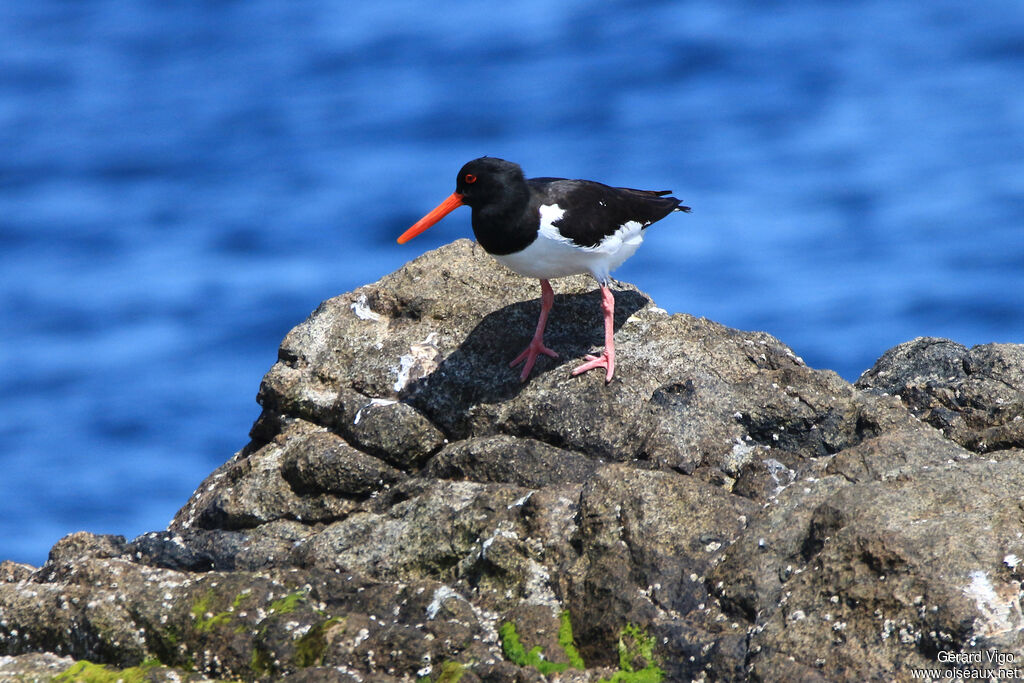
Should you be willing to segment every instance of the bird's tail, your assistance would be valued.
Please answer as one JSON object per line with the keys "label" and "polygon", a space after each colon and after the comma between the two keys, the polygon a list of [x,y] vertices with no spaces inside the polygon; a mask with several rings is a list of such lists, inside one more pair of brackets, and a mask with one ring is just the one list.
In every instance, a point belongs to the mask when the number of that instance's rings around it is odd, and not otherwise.
{"label": "bird's tail", "polygon": [[[664,191],[646,191],[646,193],[655,196],[662,197],[673,194],[671,190],[666,190]],[[673,211],[677,211],[689,213],[691,212],[691,207],[680,204],[674,208]]]}

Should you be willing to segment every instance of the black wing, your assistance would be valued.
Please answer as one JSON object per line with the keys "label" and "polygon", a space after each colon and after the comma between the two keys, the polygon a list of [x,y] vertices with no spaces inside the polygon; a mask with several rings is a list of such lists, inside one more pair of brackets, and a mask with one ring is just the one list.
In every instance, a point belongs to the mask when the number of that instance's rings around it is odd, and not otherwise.
{"label": "black wing", "polygon": [[689,212],[691,208],[681,205],[681,200],[670,196],[671,191],[651,191],[612,187],[592,181],[549,178],[535,178],[527,181],[534,190],[534,200],[538,202],[537,210],[541,204],[557,204],[564,212],[562,218],[554,222],[560,233],[582,247],[595,246],[629,222],[638,222],[645,228],[676,210]]}

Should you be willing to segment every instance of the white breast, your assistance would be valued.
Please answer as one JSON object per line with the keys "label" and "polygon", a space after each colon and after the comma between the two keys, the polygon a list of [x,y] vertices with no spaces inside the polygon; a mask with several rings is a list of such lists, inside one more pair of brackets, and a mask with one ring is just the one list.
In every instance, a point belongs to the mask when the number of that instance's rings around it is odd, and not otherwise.
{"label": "white breast", "polygon": [[494,256],[498,261],[515,272],[528,277],[547,279],[589,273],[603,284],[607,283],[611,272],[631,256],[641,244],[646,225],[635,221],[628,222],[598,244],[591,247],[580,247],[559,233],[553,223],[564,215],[565,211],[556,204],[540,206],[540,227],[537,238],[528,247],[517,253]]}

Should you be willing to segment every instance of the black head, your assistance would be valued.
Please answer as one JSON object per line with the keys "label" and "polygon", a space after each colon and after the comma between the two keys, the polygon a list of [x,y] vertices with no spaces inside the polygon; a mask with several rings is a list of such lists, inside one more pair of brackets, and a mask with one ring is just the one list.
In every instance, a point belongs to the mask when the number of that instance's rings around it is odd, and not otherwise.
{"label": "black head", "polygon": [[476,233],[478,214],[487,213],[492,217],[522,211],[529,201],[529,190],[521,169],[517,164],[496,158],[483,157],[464,164],[457,178],[456,191],[439,205],[402,234],[397,241],[402,245],[435,224],[456,208],[467,205],[473,208],[474,229]]}
{"label": "black head", "polygon": [[526,188],[524,175],[519,165],[502,159],[491,157],[482,157],[466,163],[458,173],[455,192],[462,196],[463,203],[471,207],[478,207],[486,204],[498,202],[510,194],[517,194]]}

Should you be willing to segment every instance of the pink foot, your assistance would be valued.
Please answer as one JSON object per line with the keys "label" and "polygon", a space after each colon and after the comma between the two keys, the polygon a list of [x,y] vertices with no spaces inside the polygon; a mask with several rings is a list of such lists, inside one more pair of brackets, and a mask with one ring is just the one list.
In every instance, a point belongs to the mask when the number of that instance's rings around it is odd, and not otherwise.
{"label": "pink foot", "polygon": [[520,376],[520,382],[526,381],[538,355],[543,354],[556,359],[559,354],[543,345],[543,335],[549,313],[553,305],[554,294],[548,280],[540,280],[542,293],[541,302],[541,310],[534,336],[527,348],[510,363],[508,367],[514,367],[524,361],[526,361]]}
{"label": "pink foot", "polygon": [[596,368],[606,368],[606,383],[610,383],[614,375],[615,359],[613,318],[614,310],[614,298],[611,291],[606,284],[601,284],[602,300],[601,308],[604,317],[605,339],[605,349],[600,356],[585,355],[587,362],[573,370],[571,374],[575,376]]}
{"label": "pink foot", "polygon": [[543,354],[556,359],[559,355],[554,351],[546,347],[539,338],[534,338],[525,350],[515,358],[509,365],[509,367],[514,367],[525,360],[525,364],[520,376],[520,382],[525,382],[531,371],[538,355]]}
{"label": "pink foot", "polygon": [[573,370],[571,374],[575,376],[596,368],[606,368],[606,383],[611,382],[614,372],[615,363],[613,350],[609,355],[608,351],[604,351],[601,356],[585,355],[587,362]]}

